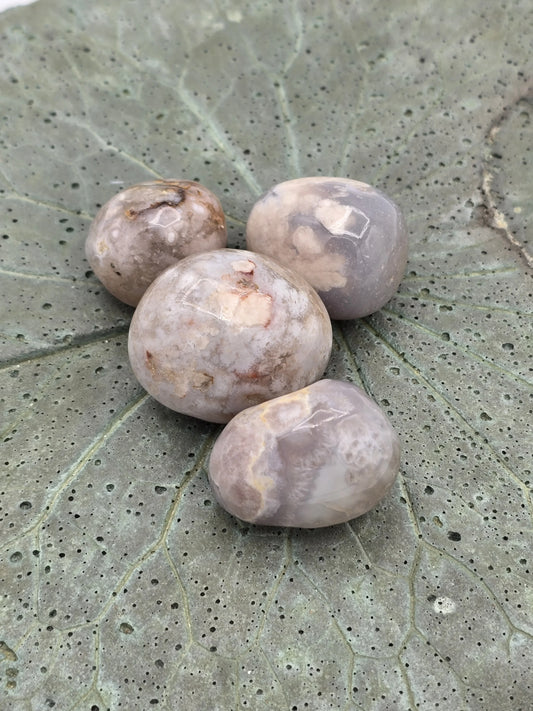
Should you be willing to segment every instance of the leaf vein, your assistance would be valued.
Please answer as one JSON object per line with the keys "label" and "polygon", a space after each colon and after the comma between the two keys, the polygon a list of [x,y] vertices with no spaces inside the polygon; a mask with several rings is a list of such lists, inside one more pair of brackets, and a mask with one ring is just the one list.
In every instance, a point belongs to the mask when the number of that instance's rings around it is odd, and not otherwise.
{"label": "leaf vein", "polygon": [[521,491],[531,516],[533,517],[533,508],[529,493],[529,489],[511,469],[501,456],[488,441],[484,440],[479,432],[446,396],[439,391],[430,381],[423,377],[418,369],[412,365],[405,355],[399,353],[384,337],[378,330],[367,323],[363,323],[364,327],[377,338],[392,355],[399,362],[405,367],[412,372],[414,376],[430,390],[438,400],[446,405],[450,410],[454,412],[458,419],[471,430],[476,439],[483,439],[483,443],[491,452],[495,458],[509,477]]}

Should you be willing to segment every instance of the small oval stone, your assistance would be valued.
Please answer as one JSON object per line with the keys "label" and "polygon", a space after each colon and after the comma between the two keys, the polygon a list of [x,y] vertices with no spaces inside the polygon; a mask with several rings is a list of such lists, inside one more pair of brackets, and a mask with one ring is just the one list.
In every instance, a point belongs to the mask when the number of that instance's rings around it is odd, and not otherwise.
{"label": "small oval stone", "polygon": [[360,388],[346,382],[324,379],[307,387],[242,411],[226,426],[214,445],[209,462],[209,478],[218,501],[227,511],[241,519],[255,524],[311,528],[322,527],[345,522],[366,512],[378,503],[393,485],[399,469],[399,440],[389,421],[379,407]]}
{"label": "small oval stone", "polygon": [[99,211],[91,224],[85,247],[87,259],[96,276],[115,297],[130,305],[136,306],[150,283],[165,269],[179,260],[189,255],[225,247],[227,242],[225,217],[219,200],[212,192],[197,182],[184,180],[159,180],[137,184],[127,188],[110,199]]}
{"label": "small oval stone", "polygon": [[148,289],[134,313],[129,334],[129,355],[132,367],[139,381],[153,397],[171,409],[209,421],[226,422],[238,412],[253,405],[305,386],[322,376],[331,352],[332,332],[330,319],[319,297],[303,278],[285,269],[269,258],[243,250],[224,249],[185,258],[161,274]]}
{"label": "small oval stone", "polygon": [[247,249],[270,255],[280,263],[304,276],[320,295],[332,319],[351,319],[366,316],[381,308],[395,293],[405,271],[408,244],[406,227],[400,209],[385,194],[365,183],[349,179],[332,177],[307,177],[284,182],[273,187],[254,205],[248,220],[246,230]]}

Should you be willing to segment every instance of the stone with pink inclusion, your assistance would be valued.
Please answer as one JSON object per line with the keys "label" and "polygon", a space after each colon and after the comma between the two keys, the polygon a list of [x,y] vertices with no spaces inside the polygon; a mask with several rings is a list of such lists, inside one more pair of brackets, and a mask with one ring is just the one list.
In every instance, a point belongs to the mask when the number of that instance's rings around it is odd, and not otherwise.
{"label": "stone with pink inclusion", "polygon": [[242,411],[226,426],[214,445],[209,462],[209,477],[218,501],[227,511],[243,520],[257,524],[309,528],[322,527],[345,522],[366,512],[377,504],[391,488],[399,471],[400,446],[398,438],[385,414],[363,391],[350,383],[325,379],[299,390]]}
{"label": "stone with pink inclusion", "polygon": [[132,306],[136,306],[149,285],[165,269],[188,255],[225,247],[227,240],[225,216],[218,198],[204,186],[194,181],[182,180],[158,180],[130,186],[112,197],[99,211],[91,224],[85,246],[86,256],[96,276],[115,297]]}
{"label": "stone with pink inclusion", "polygon": [[269,190],[253,207],[247,223],[246,232],[247,248],[270,256],[280,263],[304,276],[320,295],[332,319],[351,319],[366,316],[382,307],[393,295],[397,289],[406,267],[408,242],[406,226],[398,206],[385,194],[365,183],[345,178],[329,177],[308,177],[283,182]]}
{"label": "stone with pink inclusion", "polygon": [[316,293],[303,278],[279,265],[268,257],[243,250],[221,249],[185,258],[161,274],[148,289],[138,305],[131,323],[128,346],[131,365],[140,383],[156,399],[171,409],[209,421],[226,422],[243,409],[308,385],[322,376],[330,355],[332,344],[332,328],[326,309]]}

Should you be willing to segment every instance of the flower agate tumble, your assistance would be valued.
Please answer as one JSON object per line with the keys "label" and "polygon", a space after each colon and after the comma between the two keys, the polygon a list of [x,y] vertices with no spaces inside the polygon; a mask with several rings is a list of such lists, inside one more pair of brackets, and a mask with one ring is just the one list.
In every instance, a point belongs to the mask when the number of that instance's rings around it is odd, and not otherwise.
{"label": "flower agate tumble", "polygon": [[154,398],[174,410],[214,422],[226,422],[239,411],[266,400],[305,386],[321,377],[328,361],[332,344],[331,321],[319,297],[303,278],[290,272],[267,257],[242,250],[223,249],[186,258],[169,268],[154,281],[141,300],[133,316],[129,334],[129,354],[132,367],[139,381]]}
{"label": "flower agate tumble", "polygon": [[347,521],[368,511],[386,494],[393,484],[399,469],[399,441],[390,423],[379,407],[356,386],[341,381],[321,380],[301,390],[250,408],[238,414],[225,428],[214,445],[209,462],[209,477],[218,501],[230,513],[246,521],[258,524],[312,528],[327,526]]}
{"label": "flower agate tumble", "polygon": [[320,295],[332,319],[351,319],[365,316],[381,308],[396,291],[404,272],[407,259],[407,231],[399,208],[385,195],[367,184],[349,179],[330,177],[307,177],[283,182],[270,190],[253,207],[246,228],[248,249],[269,255],[279,262],[304,276]]}
{"label": "flower agate tumble", "polygon": [[113,295],[129,305],[136,306],[148,286],[164,269],[186,256],[197,253],[225,247],[227,240],[225,217],[221,206],[216,196],[203,186],[193,181],[162,180],[134,185],[117,194],[101,208],[91,225],[86,243],[86,256],[96,276]]}

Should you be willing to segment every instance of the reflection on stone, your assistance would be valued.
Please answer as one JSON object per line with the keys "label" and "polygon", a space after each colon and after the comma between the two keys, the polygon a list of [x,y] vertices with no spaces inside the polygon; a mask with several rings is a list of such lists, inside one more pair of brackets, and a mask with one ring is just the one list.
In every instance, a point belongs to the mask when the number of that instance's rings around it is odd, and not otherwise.
{"label": "reflection on stone", "polygon": [[240,410],[305,386],[321,377],[328,362],[332,344],[331,322],[322,301],[304,279],[282,267],[268,257],[243,250],[222,249],[185,258],[157,278],[140,301],[132,320],[129,337],[129,352],[131,364],[138,379],[154,398],[174,410],[214,422],[226,422]]}
{"label": "reflection on stone", "polygon": [[341,523],[365,513],[384,497],[393,484],[399,469],[399,441],[391,425],[381,409],[356,386],[342,381],[322,380],[303,389],[247,409],[236,416],[225,428],[215,444],[209,461],[209,477],[218,501],[227,511],[244,520],[258,524],[312,528]]}
{"label": "reflection on stone", "polygon": [[225,218],[218,198],[201,184],[192,181],[160,180],[131,186],[113,197],[101,208],[91,225],[86,244],[86,256],[96,276],[113,295],[129,305],[136,306],[149,284],[166,268],[186,256],[197,253],[225,247],[227,240]]}
{"label": "reflection on stone", "polygon": [[333,319],[347,319],[365,316],[381,308],[394,294],[404,273],[407,259],[407,232],[402,216],[398,208],[386,195],[364,183],[342,178],[309,177],[288,181],[274,187],[254,205],[247,224],[247,248],[268,255],[304,276],[319,293]]}

